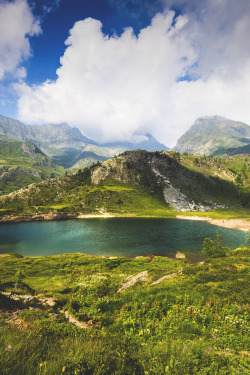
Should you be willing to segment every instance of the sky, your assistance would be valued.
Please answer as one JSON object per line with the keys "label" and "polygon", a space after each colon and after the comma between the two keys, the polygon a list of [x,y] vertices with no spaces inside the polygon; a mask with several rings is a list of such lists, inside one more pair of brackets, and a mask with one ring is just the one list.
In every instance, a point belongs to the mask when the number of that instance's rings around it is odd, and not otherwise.
{"label": "sky", "polygon": [[193,123],[198,117],[218,115],[250,124],[250,0],[21,0],[0,0],[0,114],[18,119],[26,124],[67,123],[80,129],[83,134],[99,142],[139,140],[145,133],[150,133],[167,146],[173,147],[177,140]]}

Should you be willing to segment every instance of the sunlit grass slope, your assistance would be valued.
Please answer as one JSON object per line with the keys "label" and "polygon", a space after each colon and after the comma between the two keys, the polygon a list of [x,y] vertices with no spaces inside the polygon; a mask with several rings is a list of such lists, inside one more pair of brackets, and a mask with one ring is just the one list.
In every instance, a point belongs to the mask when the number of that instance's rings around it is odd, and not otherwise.
{"label": "sunlit grass slope", "polygon": [[[250,369],[249,356],[249,271],[250,249],[242,249],[231,251],[226,257],[208,260],[201,264],[187,264],[185,259],[175,260],[160,257],[118,258],[101,258],[76,254],[69,254],[51,257],[19,258],[9,255],[0,258],[0,307],[1,311],[0,342],[0,374],[5,375],[71,374],[106,375],[115,374],[119,375],[220,374],[248,374]],[[84,329],[69,322],[65,314],[81,324]],[[20,297],[20,301],[11,300],[8,296],[12,292]],[[53,300],[55,306],[50,306]]]}
{"label": "sunlit grass slope", "polygon": [[40,149],[31,142],[21,142],[2,138],[0,141],[0,194],[6,194],[35,182],[38,182],[44,179],[58,176],[65,172],[63,168],[58,166],[49,158],[42,153]]}

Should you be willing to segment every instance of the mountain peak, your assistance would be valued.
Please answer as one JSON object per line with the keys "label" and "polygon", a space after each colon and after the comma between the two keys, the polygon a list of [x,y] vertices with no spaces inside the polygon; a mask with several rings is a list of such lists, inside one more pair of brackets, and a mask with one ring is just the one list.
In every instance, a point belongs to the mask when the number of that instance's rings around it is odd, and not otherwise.
{"label": "mountain peak", "polygon": [[214,116],[207,116],[198,118],[187,132],[178,139],[176,147],[174,149],[179,152],[183,153],[185,152],[200,155],[211,155],[215,152],[229,148],[237,148],[242,147],[250,143],[250,126],[241,122],[227,119],[221,116],[216,115]]}

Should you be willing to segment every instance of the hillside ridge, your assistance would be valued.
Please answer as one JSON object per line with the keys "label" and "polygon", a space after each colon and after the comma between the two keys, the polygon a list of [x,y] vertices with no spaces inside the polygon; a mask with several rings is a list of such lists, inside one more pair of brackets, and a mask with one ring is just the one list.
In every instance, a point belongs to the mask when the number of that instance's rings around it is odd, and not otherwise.
{"label": "hillside ridge", "polygon": [[34,184],[5,196],[0,197],[0,209],[1,215],[32,214],[103,214],[164,216],[168,213],[176,211],[206,211],[232,207],[236,209],[250,207],[250,160],[245,155],[235,156],[226,160],[188,155],[182,155],[176,152],[149,152],[140,150],[126,152],[106,161],[78,171],[74,176],[66,175]]}

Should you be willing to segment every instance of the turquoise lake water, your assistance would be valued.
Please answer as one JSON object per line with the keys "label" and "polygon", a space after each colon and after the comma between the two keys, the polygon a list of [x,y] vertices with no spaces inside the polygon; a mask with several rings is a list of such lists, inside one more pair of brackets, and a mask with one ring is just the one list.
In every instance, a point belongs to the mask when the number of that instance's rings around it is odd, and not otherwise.
{"label": "turquoise lake water", "polygon": [[195,261],[203,259],[201,251],[203,241],[205,237],[215,238],[217,230],[219,232],[225,245],[233,249],[238,247],[242,244],[246,244],[247,232],[214,226],[206,222],[174,219],[124,218],[94,218],[90,219],[84,219],[60,221],[0,224],[0,253],[18,253],[25,256],[45,256],[66,253],[80,252],[92,255],[121,256],[135,256],[152,254],[172,257],[179,251],[184,252],[189,259]]}

